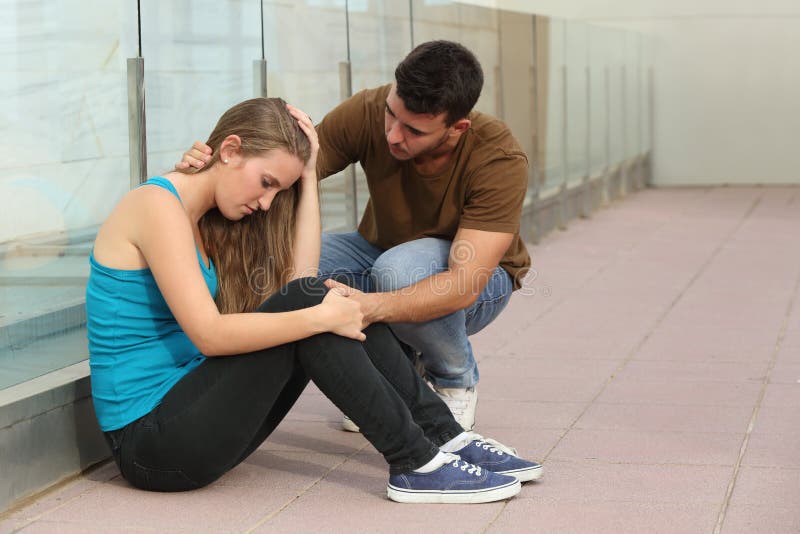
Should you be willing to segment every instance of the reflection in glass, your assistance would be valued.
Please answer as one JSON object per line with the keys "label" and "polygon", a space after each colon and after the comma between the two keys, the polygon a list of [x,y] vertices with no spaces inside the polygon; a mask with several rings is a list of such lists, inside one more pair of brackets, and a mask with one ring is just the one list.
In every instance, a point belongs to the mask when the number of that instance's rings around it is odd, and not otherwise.
{"label": "reflection in glass", "polygon": [[[292,2],[264,0],[264,17],[265,51],[268,67],[268,91],[270,96],[280,96],[303,109],[317,122],[341,101],[339,64],[348,59],[345,2],[313,0]],[[339,173],[320,181],[322,223],[324,231],[344,230],[346,225],[344,173]],[[364,9],[366,2],[350,2],[352,9]]]}
{"label": "reflection in glass", "polygon": [[567,84],[566,96],[567,100],[566,133],[566,173],[569,186],[582,182],[587,173],[588,166],[587,161],[589,117],[588,112],[587,94],[588,40],[588,26],[580,22],[566,21],[565,26],[565,53]]}
{"label": "reflection in glass", "polygon": [[0,101],[0,132],[14,143],[4,143],[0,149],[0,195],[7,201],[0,213],[0,389],[83,360],[87,357],[83,297],[88,268],[87,258],[97,226],[129,187],[126,75],[126,57],[136,55],[135,4],[94,3],[90,6],[76,0],[53,2],[32,0],[27,2],[5,2],[0,19],[0,68],[3,72],[3,97]]}

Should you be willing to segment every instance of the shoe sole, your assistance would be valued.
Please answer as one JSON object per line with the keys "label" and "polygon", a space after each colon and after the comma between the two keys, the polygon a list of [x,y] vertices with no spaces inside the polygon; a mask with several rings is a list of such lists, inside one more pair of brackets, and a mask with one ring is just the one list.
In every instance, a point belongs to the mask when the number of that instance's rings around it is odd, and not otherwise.
{"label": "shoe sole", "polygon": [[525,482],[539,480],[543,474],[543,468],[540,464],[538,467],[517,470],[501,471],[496,471],[496,473],[515,477],[521,482]]}
{"label": "shoe sole", "polygon": [[351,419],[347,418],[343,418],[341,427],[344,431],[356,433],[360,433],[360,429]]}
{"label": "shoe sole", "polygon": [[389,499],[402,503],[429,503],[450,504],[485,503],[508,499],[518,494],[521,490],[521,484],[518,479],[505,485],[489,489],[477,491],[417,491],[399,488],[389,485],[387,487],[387,494]]}

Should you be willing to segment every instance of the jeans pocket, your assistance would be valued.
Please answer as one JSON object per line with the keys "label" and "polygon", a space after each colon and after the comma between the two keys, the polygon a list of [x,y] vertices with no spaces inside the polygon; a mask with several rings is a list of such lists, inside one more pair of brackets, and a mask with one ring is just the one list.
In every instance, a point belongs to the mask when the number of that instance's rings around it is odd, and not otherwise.
{"label": "jeans pocket", "polygon": [[196,489],[202,486],[185,474],[183,470],[178,469],[151,468],[142,465],[133,460],[133,471],[128,481],[134,486],[141,489],[152,491],[173,492],[186,491]]}

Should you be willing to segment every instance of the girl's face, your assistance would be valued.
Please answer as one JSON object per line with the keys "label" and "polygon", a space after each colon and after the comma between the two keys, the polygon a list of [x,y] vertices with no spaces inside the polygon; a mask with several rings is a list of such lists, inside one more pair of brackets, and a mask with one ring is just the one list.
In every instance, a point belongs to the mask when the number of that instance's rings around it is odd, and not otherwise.
{"label": "girl's face", "polygon": [[228,168],[228,176],[223,190],[217,193],[217,206],[223,216],[230,220],[238,220],[258,210],[268,210],[276,194],[291,187],[300,176],[304,168],[304,161],[280,148],[269,152],[262,156],[250,157],[235,156],[222,166]]}

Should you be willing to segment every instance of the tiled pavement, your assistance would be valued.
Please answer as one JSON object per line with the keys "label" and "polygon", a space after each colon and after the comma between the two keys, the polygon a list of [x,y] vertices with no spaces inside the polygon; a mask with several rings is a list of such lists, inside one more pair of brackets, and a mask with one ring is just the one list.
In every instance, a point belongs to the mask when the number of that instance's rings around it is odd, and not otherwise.
{"label": "tiled pavement", "polygon": [[479,505],[399,505],[385,499],[387,472],[384,462],[361,436],[338,431],[339,413],[312,387],[276,432],[251,458],[210,487],[186,494],[155,494],[130,489],[113,465],[104,465],[0,519],[0,532],[410,532],[544,532],[787,533],[800,531],[800,187],[648,189],[617,202],[531,248],[536,270],[498,322],[473,338],[482,373],[478,414],[479,430],[546,462],[544,480],[524,486],[521,495],[507,502]]}

